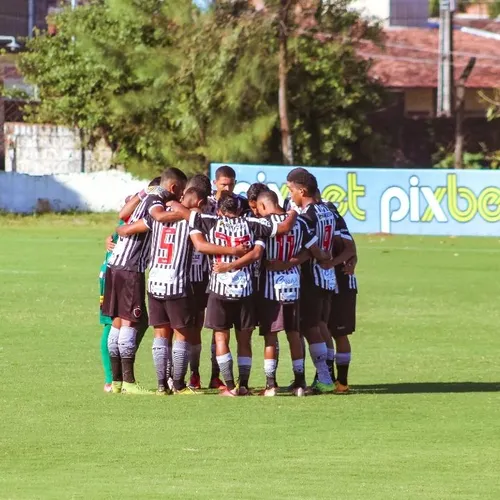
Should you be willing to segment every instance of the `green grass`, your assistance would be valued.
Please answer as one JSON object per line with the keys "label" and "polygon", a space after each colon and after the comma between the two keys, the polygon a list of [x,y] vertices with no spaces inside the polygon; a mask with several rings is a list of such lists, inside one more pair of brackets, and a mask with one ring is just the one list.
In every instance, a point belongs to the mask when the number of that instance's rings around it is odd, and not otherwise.
{"label": "green grass", "polygon": [[[122,397],[103,394],[99,350],[100,327],[97,322],[97,273],[103,257],[103,240],[115,222],[112,215],[86,216],[0,217],[0,376],[3,384],[0,390],[0,498],[91,498],[249,499],[274,498],[299,499],[500,499],[499,353],[500,349],[498,293],[500,278],[500,239],[393,237],[357,237],[360,259],[358,278],[360,285],[358,331],[354,336],[351,381],[357,393],[344,397],[327,396],[298,399],[290,397],[226,399],[208,395],[192,398]],[[147,386],[155,387],[151,353],[151,335],[146,336],[138,357],[138,378]],[[253,385],[263,384],[261,339],[255,335]],[[289,381],[291,370],[284,338],[278,380],[283,385]],[[206,346],[202,354],[203,381],[208,381],[209,355]]]}

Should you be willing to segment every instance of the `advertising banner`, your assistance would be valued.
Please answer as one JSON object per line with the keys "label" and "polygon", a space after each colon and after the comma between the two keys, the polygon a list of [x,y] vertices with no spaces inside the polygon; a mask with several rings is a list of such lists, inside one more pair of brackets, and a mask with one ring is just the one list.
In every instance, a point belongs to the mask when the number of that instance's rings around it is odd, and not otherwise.
{"label": "advertising banner", "polygon": [[[482,170],[392,169],[312,167],[306,169],[315,175],[323,198],[336,204],[352,232],[359,233],[385,233],[415,235],[500,236],[500,171]],[[244,194],[253,182],[265,183],[283,199],[287,196],[286,176],[292,168],[281,166],[248,165],[230,164],[236,171],[237,184],[234,192]],[[213,179],[216,169],[222,164],[211,164],[211,174]]]}

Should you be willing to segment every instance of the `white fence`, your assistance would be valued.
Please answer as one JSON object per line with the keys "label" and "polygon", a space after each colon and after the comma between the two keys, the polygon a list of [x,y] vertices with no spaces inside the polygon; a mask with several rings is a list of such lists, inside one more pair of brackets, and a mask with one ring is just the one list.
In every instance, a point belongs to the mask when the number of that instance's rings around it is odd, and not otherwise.
{"label": "white fence", "polygon": [[31,213],[35,211],[41,200],[47,200],[52,210],[57,211],[73,210],[98,212],[119,210],[123,204],[126,196],[137,192],[148,184],[147,180],[140,180],[133,178],[130,174],[113,170],[104,172],[46,175],[30,175],[11,172],[0,172],[0,210],[17,213]]}

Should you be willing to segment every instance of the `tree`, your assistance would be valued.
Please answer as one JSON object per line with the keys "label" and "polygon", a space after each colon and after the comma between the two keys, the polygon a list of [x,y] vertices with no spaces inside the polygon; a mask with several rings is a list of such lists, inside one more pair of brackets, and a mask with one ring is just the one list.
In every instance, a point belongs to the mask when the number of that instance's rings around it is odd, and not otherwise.
{"label": "tree", "polygon": [[349,0],[337,0],[324,5],[313,0],[285,3],[280,0],[218,1],[208,10],[200,10],[189,0],[94,0],[72,11],[67,9],[54,17],[55,34],[40,33],[28,45],[28,52],[22,55],[20,66],[27,80],[39,87],[40,103],[29,110],[33,120],[80,127],[89,139],[104,138],[115,152],[116,162],[136,171],[153,173],[169,165],[176,165],[188,171],[206,170],[210,161],[251,162],[280,161],[275,154],[281,150],[286,162],[327,164],[351,160],[354,146],[370,132],[366,117],[379,103],[383,90],[367,76],[370,64],[356,56],[356,47],[360,41],[377,39],[380,30],[363,22],[357,13],[348,9]]}

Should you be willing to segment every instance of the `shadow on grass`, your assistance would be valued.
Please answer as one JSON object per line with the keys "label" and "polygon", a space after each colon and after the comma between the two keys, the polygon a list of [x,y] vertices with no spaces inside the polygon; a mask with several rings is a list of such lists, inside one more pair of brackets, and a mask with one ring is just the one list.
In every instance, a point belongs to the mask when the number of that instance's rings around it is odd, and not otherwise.
{"label": "shadow on grass", "polygon": [[409,383],[402,382],[402,383],[362,385],[352,386],[353,392],[360,394],[406,394],[429,393],[464,393],[487,392],[500,392],[500,382],[495,383],[489,382],[433,382]]}

